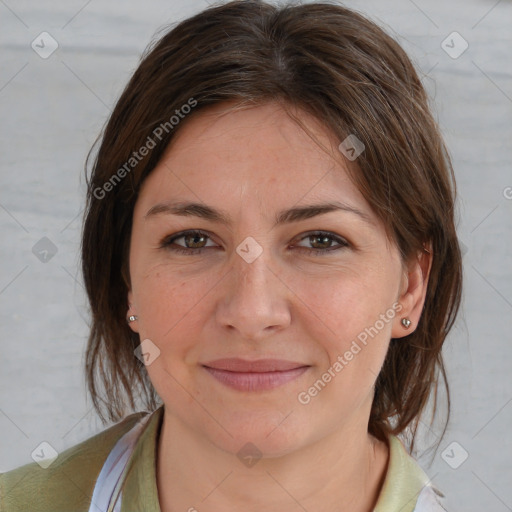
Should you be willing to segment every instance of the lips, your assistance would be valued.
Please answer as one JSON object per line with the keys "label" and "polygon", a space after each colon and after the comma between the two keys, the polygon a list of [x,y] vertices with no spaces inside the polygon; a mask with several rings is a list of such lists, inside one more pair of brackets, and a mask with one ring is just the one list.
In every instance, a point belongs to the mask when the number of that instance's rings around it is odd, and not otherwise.
{"label": "lips", "polygon": [[298,378],[308,370],[309,366],[302,363],[284,360],[270,359],[263,359],[255,361],[250,361],[237,358],[230,358],[211,361],[202,365],[209,375],[222,384],[238,391],[253,392],[260,391],[268,391],[281,386]]}
{"label": "lips", "polygon": [[238,358],[228,358],[207,362],[202,365],[214,369],[244,373],[257,373],[286,371],[308,366],[302,363],[294,362],[286,360],[270,359],[264,359],[253,361],[246,360]]}

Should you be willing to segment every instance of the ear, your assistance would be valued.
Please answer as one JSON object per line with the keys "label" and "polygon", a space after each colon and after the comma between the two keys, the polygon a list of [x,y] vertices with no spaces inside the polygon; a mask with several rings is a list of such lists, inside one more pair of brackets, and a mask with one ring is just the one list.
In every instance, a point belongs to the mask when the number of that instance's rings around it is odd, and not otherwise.
{"label": "ear", "polygon": [[[127,314],[127,318],[131,316],[137,316],[137,313],[136,309],[133,304],[133,294],[131,290],[129,290],[127,298],[128,300],[128,304],[129,306]],[[138,325],[138,321],[134,320],[128,324],[132,331],[136,333],[139,333]]]}
{"label": "ear", "polygon": [[[402,277],[400,294],[397,300],[402,306],[402,310],[395,318],[392,330],[392,338],[400,338],[412,333],[416,328],[420,320],[427,291],[428,283],[433,257],[431,245],[429,245],[408,263]],[[401,322],[402,318],[408,318],[411,322],[410,328],[405,329]]]}

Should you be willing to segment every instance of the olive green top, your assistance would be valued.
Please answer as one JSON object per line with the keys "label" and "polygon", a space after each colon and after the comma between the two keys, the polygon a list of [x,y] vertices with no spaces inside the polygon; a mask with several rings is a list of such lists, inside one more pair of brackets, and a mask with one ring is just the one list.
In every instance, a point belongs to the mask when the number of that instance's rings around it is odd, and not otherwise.
{"label": "olive green top", "polygon": [[[96,480],[107,457],[117,440],[135,424],[146,412],[129,415],[124,420],[96,435],[60,453],[55,461],[45,470],[35,461],[0,475],[0,512],[88,512]],[[156,458],[159,434],[162,423],[164,406],[160,406],[154,413],[138,441],[128,462],[128,471],[122,495],[121,512],[160,512],[156,479]],[[418,464],[406,451],[400,440],[395,436],[389,436],[390,455],[388,469],[374,512],[413,512],[420,492],[429,480]]]}

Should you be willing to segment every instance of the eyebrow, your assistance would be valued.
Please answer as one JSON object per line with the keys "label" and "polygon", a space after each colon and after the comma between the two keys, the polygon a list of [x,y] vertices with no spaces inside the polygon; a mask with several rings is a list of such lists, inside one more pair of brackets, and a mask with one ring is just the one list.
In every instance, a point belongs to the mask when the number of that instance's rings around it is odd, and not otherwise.
{"label": "eyebrow", "polygon": [[[280,212],[276,215],[274,227],[295,222],[306,220],[321,215],[335,211],[344,211],[355,215],[359,217],[368,224],[375,225],[373,221],[368,214],[350,205],[340,202],[327,202],[329,203],[307,205],[288,209]],[[226,213],[203,204],[191,202],[167,202],[157,204],[149,209],[144,218],[147,219],[162,214],[168,214],[182,216],[192,216],[229,226],[232,223],[229,215]]]}

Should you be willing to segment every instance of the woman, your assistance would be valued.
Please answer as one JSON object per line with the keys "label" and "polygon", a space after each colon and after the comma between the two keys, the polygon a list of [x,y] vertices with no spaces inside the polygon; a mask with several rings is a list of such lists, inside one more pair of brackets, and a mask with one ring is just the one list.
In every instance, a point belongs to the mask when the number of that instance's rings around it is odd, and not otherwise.
{"label": "woman", "polygon": [[[215,6],[181,23],[162,37],[146,54],[115,107],[105,129],[90,176],[82,246],[84,280],[91,305],[92,321],[85,368],[95,409],[103,420],[123,421],[60,454],[46,469],[36,462],[0,476],[2,510],[147,511],[300,510],[402,512],[443,510],[438,492],[396,435],[411,433],[411,452],[418,423],[441,374],[446,383],[441,348],[459,309],[462,281],[461,258],[454,223],[455,182],[450,162],[416,71],[400,46],[373,23],[349,9],[326,3],[274,7],[262,1],[250,0]],[[132,413],[139,390],[148,412]]]}

